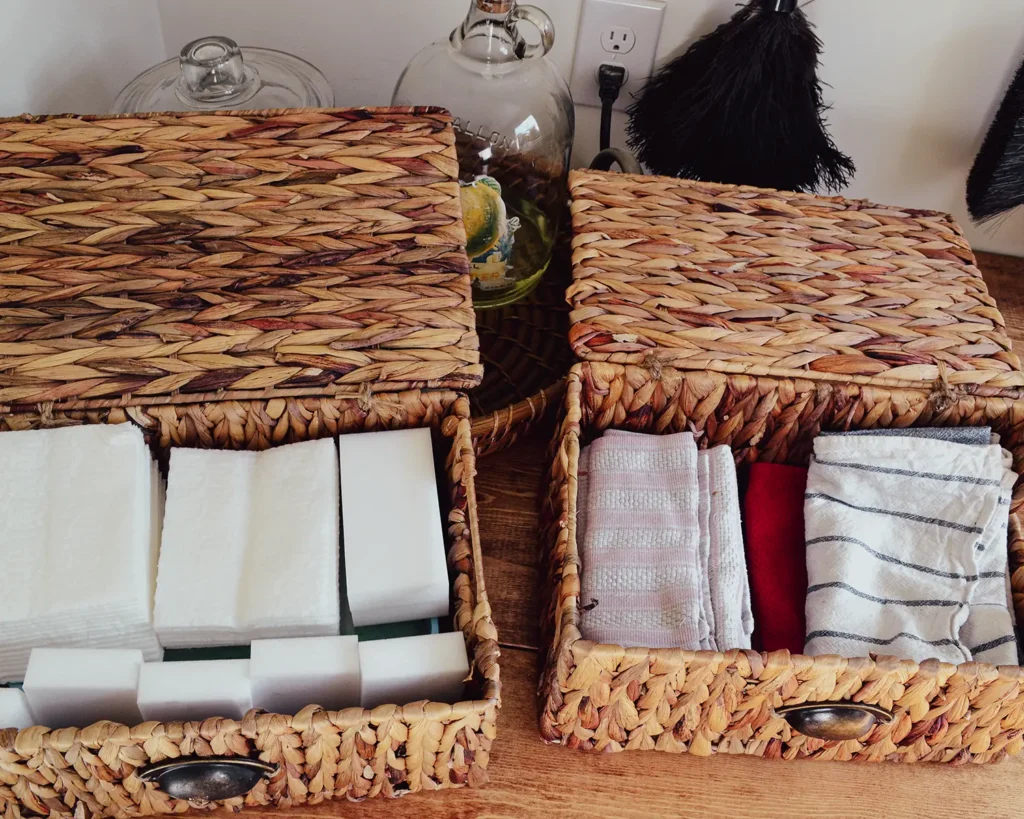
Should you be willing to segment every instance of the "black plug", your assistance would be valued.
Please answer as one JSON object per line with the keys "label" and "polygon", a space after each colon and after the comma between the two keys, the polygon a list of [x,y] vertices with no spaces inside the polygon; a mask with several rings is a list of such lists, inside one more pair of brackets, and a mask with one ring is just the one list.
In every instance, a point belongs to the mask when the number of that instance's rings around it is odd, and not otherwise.
{"label": "black plug", "polygon": [[621,89],[625,82],[627,73],[624,66],[612,63],[601,63],[598,73],[599,87],[599,95],[602,102],[602,109],[600,133],[600,149],[604,150],[610,147],[612,110],[614,103],[618,99]]}

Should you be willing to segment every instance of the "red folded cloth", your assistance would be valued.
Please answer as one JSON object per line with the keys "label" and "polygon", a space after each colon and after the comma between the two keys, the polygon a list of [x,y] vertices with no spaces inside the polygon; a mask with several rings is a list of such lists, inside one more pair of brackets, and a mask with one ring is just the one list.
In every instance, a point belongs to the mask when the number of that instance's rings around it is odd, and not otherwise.
{"label": "red folded cloth", "polygon": [[756,462],[751,466],[745,501],[745,542],[755,628],[752,645],[763,651],[787,649],[796,654],[802,654],[805,642],[805,601],[808,586],[804,526],[804,499],[808,470],[802,467]]}

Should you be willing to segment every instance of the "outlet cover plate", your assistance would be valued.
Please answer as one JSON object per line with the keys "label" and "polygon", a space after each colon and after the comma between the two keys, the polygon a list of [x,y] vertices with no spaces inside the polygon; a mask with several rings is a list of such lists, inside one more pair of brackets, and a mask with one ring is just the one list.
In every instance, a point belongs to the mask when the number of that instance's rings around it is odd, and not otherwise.
{"label": "outlet cover plate", "polygon": [[[605,62],[622,64],[627,70],[627,79],[614,106],[615,110],[623,110],[629,106],[652,72],[665,8],[664,0],[584,0],[579,25],[570,88],[574,102],[579,105],[601,106],[597,76],[600,65]],[[619,53],[607,51],[601,37],[612,29],[629,29],[635,36],[635,44],[626,52]]]}

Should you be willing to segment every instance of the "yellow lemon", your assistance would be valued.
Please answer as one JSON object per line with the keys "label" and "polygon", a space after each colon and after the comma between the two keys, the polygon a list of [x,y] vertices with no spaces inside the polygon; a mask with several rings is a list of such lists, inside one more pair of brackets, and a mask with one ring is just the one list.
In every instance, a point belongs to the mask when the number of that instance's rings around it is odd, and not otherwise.
{"label": "yellow lemon", "polygon": [[464,222],[467,233],[467,254],[471,259],[479,257],[493,248],[500,240],[505,220],[505,207],[500,195],[500,188],[496,189],[496,184],[488,184],[491,180],[478,180],[461,188],[461,201]]}

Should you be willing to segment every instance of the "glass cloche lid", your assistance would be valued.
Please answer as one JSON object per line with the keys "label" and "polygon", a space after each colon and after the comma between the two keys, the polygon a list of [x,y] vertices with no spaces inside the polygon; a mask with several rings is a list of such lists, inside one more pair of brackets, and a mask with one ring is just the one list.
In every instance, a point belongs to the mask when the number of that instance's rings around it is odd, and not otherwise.
{"label": "glass cloche lid", "polygon": [[324,76],[313,64],[285,52],[264,48],[240,47],[228,37],[208,36],[196,40],[183,47],[177,59],[170,59],[141,73],[118,94],[113,107],[115,113],[166,111],[331,107],[334,103],[334,91]]}

